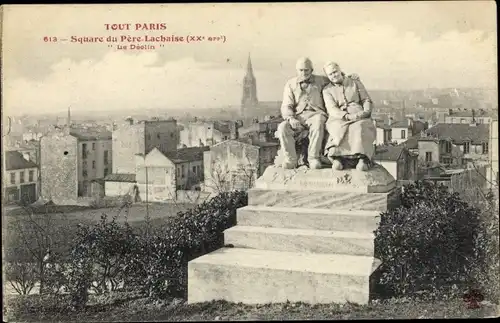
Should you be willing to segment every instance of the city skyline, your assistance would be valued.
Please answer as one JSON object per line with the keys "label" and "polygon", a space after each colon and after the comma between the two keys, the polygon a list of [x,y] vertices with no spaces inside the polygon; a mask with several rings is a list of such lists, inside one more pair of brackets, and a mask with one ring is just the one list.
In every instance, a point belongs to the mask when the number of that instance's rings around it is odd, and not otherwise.
{"label": "city skyline", "polygon": [[[75,114],[90,111],[177,108],[220,108],[239,105],[247,57],[251,53],[259,101],[281,100],[283,86],[287,79],[293,76],[296,57],[308,56],[313,60],[316,73],[322,74],[322,64],[328,60],[336,60],[346,72],[359,74],[369,90],[413,90],[429,88],[497,88],[496,25],[494,2],[475,1],[469,2],[262,4],[210,4],[189,8],[185,5],[8,6],[4,8],[3,79],[4,99],[3,104],[8,114],[26,114],[42,111],[64,111],[70,105]],[[44,43],[41,39],[45,36],[69,37],[73,35],[82,36],[112,35],[103,25],[110,22],[166,22],[167,31],[148,33],[153,35],[197,33],[227,36],[227,42],[218,44],[168,44],[154,51],[135,53],[110,49],[104,44],[78,44]],[[142,35],[146,32],[126,31],[131,35]],[[303,28],[301,22],[305,20],[310,28]],[[188,15],[196,24],[185,22]],[[331,16],[335,18],[336,24],[330,24]]]}

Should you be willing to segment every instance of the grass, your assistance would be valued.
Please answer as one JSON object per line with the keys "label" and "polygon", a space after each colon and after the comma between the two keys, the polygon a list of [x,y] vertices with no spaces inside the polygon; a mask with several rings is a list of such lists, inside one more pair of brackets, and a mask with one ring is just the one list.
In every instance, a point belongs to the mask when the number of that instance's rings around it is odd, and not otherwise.
{"label": "grass", "polygon": [[[63,214],[72,219],[79,220],[89,220],[91,221],[98,220],[103,212],[110,216],[119,215],[118,220],[121,221],[126,221],[125,211],[117,207],[100,208],[96,209],[84,206],[62,205],[51,206],[46,209],[44,207],[38,208],[33,210],[35,214]],[[195,204],[183,203],[149,203],[148,205],[144,204],[135,204],[130,207],[128,217],[128,222],[143,221],[148,211],[151,219],[163,218],[175,215],[179,212],[193,208]],[[7,219],[10,217],[14,217],[26,215],[26,210],[21,208],[6,212]]]}
{"label": "grass", "polygon": [[42,208],[33,211],[34,214],[30,216],[25,209],[15,209],[4,213],[2,217],[2,233],[3,247],[7,254],[10,254],[9,250],[19,245],[20,241],[23,241],[21,235],[23,231],[28,239],[33,245],[34,250],[37,250],[34,230],[39,231],[38,224],[42,227],[54,243],[55,250],[66,254],[77,229],[78,224],[90,224],[97,223],[100,219],[103,213],[107,214],[109,219],[114,216],[117,216],[117,221],[123,223],[127,220],[131,226],[135,228],[142,228],[145,224],[146,214],[149,214],[153,228],[159,228],[169,223],[169,220],[180,212],[193,208],[194,204],[183,204],[151,203],[146,206],[145,204],[134,204],[128,210],[122,209],[116,207],[95,209],[87,207],[75,206],[52,206],[47,212]]}
{"label": "grass", "polygon": [[[343,305],[333,304],[312,305],[301,303],[283,303],[260,305],[252,305],[238,304],[221,301],[216,301],[194,304],[186,304],[180,300],[166,301],[154,301],[148,298],[130,297],[91,296],[89,305],[80,311],[69,312],[58,303],[46,299],[45,303],[41,301],[39,296],[29,295],[12,297],[6,300],[4,307],[7,311],[6,319],[27,322],[54,322],[75,321],[79,322],[130,321],[175,321],[222,320],[300,320],[378,319],[459,318],[480,318],[497,316],[498,310],[497,306],[490,304],[484,304],[480,308],[472,309],[467,308],[467,304],[460,300],[421,302],[405,300],[392,300],[365,305],[347,304]],[[38,302],[33,298],[38,297]]]}

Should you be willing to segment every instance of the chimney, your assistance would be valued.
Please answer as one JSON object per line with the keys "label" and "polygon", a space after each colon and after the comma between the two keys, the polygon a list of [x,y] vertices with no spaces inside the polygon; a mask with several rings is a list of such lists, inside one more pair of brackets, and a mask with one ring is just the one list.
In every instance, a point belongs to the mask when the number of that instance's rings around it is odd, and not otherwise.
{"label": "chimney", "polygon": [[448,114],[451,115],[453,114],[453,110],[451,108],[448,110]]}
{"label": "chimney", "polygon": [[393,117],[391,116],[389,116],[388,121],[388,125],[392,125],[393,121]]}
{"label": "chimney", "polygon": [[408,127],[411,127],[412,125],[412,120],[413,122],[412,118],[408,118],[407,120],[408,124]]}
{"label": "chimney", "polygon": [[239,135],[238,130],[238,122],[236,121],[231,121],[229,122],[230,134],[230,139],[234,140],[238,139]]}
{"label": "chimney", "polygon": [[472,109],[472,121],[474,124],[476,120],[475,119],[475,111],[476,110]]}

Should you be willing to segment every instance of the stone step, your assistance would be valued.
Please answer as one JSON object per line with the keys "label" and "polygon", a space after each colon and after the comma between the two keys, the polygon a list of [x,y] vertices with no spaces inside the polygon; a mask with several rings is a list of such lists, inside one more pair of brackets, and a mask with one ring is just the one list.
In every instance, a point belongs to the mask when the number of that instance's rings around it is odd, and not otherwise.
{"label": "stone step", "polygon": [[303,302],[312,304],[325,303],[344,303],[349,302],[361,304],[367,304],[369,300],[370,283],[370,276],[381,263],[372,257],[328,254],[318,254],[234,248],[223,248],[188,262],[188,303],[195,303],[216,300],[224,300],[237,303],[256,304],[278,303],[287,301],[294,302]]}
{"label": "stone step", "polygon": [[225,244],[230,244],[237,248],[248,248],[264,250],[284,251],[291,252],[307,252],[311,253],[336,254],[367,256],[373,256],[374,250],[374,233],[364,233],[318,230],[293,229],[275,228],[269,228],[237,225],[224,231],[224,240]]}
{"label": "stone step", "polygon": [[248,191],[248,205],[287,207],[333,209],[367,210],[376,211],[385,211],[395,205],[397,196],[396,189],[386,193],[367,193],[345,192],[315,191],[264,189],[253,188]]}
{"label": "stone step", "polygon": [[268,207],[264,206],[248,205],[237,209],[237,224],[245,226],[272,227],[277,228],[330,230],[335,231],[362,232],[368,232],[372,233],[378,226],[380,211],[374,211],[334,209],[295,208],[289,207]]}

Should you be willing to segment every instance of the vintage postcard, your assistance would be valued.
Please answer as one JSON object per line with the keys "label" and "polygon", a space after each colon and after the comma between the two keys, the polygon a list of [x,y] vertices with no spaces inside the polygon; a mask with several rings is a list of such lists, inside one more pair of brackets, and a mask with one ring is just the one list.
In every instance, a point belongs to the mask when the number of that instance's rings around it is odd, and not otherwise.
{"label": "vintage postcard", "polygon": [[113,321],[381,319],[493,317],[499,313],[498,142],[498,80],[496,3],[492,1],[400,1],[391,2],[347,2],[7,5],[1,6],[2,242],[4,321]]}

